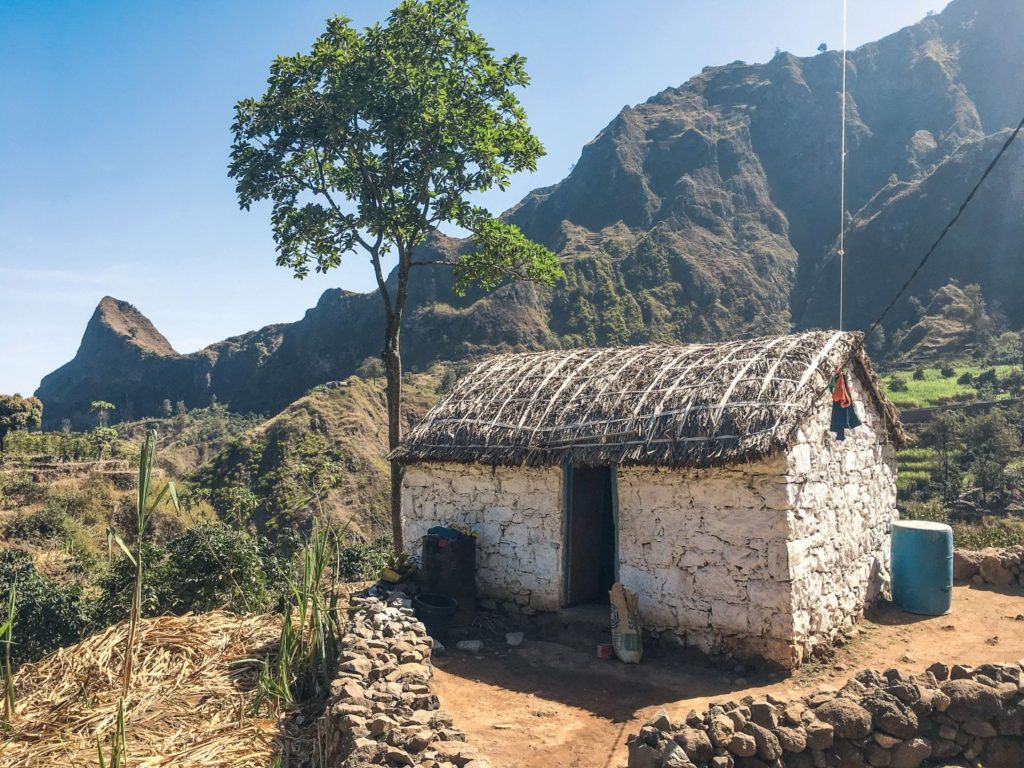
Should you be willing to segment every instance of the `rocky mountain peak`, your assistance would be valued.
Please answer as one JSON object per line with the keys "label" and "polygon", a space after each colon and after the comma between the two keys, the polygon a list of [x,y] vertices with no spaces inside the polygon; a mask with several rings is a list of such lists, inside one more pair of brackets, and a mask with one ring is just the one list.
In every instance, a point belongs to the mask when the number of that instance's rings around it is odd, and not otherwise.
{"label": "rocky mountain peak", "polygon": [[87,325],[83,341],[83,346],[111,341],[130,344],[138,348],[141,352],[164,356],[177,354],[167,339],[160,333],[149,319],[130,303],[106,295],[99,303]]}

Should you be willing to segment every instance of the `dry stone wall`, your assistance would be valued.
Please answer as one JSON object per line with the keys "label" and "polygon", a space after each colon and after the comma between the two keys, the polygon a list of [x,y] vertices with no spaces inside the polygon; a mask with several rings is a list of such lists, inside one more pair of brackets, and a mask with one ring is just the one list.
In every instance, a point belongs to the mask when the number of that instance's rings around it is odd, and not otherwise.
{"label": "dry stone wall", "polygon": [[354,610],[342,640],[338,674],[331,686],[331,696],[318,723],[318,746],[323,768],[362,768],[366,766],[420,766],[424,768],[489,768],[489,764],[467,744],[465,735],[454,726],[451,717],[441,710],[437,697],[430,688],[432,643],[423,626],[414,616],[404,595],[397,593],[386,602],[374,597],[352,599]]}
{"label": "dry stone wall", "polygon": [[781,460],[713,470],[661,470],[646,468],[620,468],[618,475],[619,580],[639,596],[642,622],[648,630],[669,635],[711,654],[726,650],[763,656],[788,666],[792,655],[791,585],[787,565],[788,511],[790,503],[783,475],[785,464]]}
{"label": "dry stone wall", "polygon": [[827,646],[861,616],[866,605],[888,587],[891,526],[898,516],[896,505],[896,455],[894,446],[884,441],[887,430],[881,413],[874,408],[860,380],[849,375],[851,391],[864,425],[846,433],[845,441],[838,441],[829,430],[831,413],[829,407],[818,408],[797,434],[797,443],[787,456],[786,486],[791,497],[790,538],[787,548],[789,577],[793,583],[793,634],[804,657],[817,646]]}
{"label": "dry stone wall", "polygon": [[986,585],[995,587],[1024,586],[1024,546],[1015,546],[1003,549],[991,548],[980,550],[955,550],[953,563],[954,581],[970,581],[976,585]]}
{"label": "dry stone wall", "polygon": [[704,713],[691,712],[676,720],[661,710],[628,740],[628,768],[859,768],[869,767],[912,768],[920,766],[968,765],[989,768],[1020,768],[1024,763],[1024,660],[1016,664],[988,664],[975,668],[937,663],[920,675],[911,676],[894,669],[883,672],[863,670],[838,691],[824,691],[788,703],[771,697],[713,704]]}
{"label": "dry stone wall", "polygon": [[560,607],[563,564],[562,468],[492,467],[473,464],[414,464],[407,467],[403,485],[405,538],[411,553],[418,555],[421,537],[433,526],[460,523],[477,533],[477,585],[479,594],[527,611],[556,610]]}

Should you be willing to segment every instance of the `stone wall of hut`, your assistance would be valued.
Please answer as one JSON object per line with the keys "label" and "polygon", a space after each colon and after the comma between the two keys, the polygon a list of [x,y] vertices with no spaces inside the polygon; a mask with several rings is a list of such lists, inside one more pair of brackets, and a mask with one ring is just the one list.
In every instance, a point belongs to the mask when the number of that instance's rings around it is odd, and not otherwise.
{"label": "stone wall of hut", "polygon": [[895,449],[881,440],[885,433],[879,412],[870,404],[859,381],[850,381],[863,426],[849,432],[841,442],[829,431],[831,404],[827,401],[797,435],[797,444],[785,457],[709,470],[619,469],[619,541],[620,581],[640,596],[640,612],[645,628],[707,652],[729,651],[761,656],[787,667],[799,666],[818,645],[828,645],[862,615],[866,605],[888,586],[890,526],[896,517]]}
{"label": "stone wall of hut", "polygon": [[432,526],[462,524],[477,533],[477,585],[479,595],[529,610],[557,610],[561,603],[563,564],[562,468],[558,467],[537,469],[527,468],[490,467],[472,464],[443,464],[423,463],[407,466],[403,485],[404,503],[404,530],[408,550],[418,554],[422,537]]}
{"label": "stone wall of hut", "polygon": [[837,441],[829,431],[830,409],[820,408],[797,434],[797,445],[788,453],[787,486],[792,499],[791,533],[787,548],[790,576],[793,583],[793,631],[803,656],[817,645],[827,645],[861,616],[866,605],[888,586],[891,525],[898,517],[896,509],[896,449],[884,439],[886,432],[881,413],[871,405],[860,381],[849,376],[854,399],[865,425],[847,433],[845,441]]}
{"label": "stone wall of hut", "polygon": [[792,655],[792,604],[787,552],[791,501],[786,487],[784,459],[710,470],[689,471],[643,468],[620,468],[618,477],[619,581],[638,594],[641,618],[646,630],[674,635],[677,640],[709,653],[731,651],[762,656],[788,666]]}

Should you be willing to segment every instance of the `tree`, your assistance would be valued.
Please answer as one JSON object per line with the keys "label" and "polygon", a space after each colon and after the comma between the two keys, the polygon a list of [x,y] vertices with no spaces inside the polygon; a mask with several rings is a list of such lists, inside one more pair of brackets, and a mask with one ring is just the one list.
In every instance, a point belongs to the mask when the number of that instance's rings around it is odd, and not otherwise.
{"label": "tree", "polygon": [[19,393],[11,395],[0,395],[0,451],[5,450],[7,436],[11,432],[26,429],[37,429],[41,424],[43,405],[39,399],[34,397],[23,398]]}
{"label": "tree", "polygon": [[821,42],[817,48],[817,49],[819,53],[824,53],[828,50],[828,46],[827,43],[823,42],[822,43]]}
{"label": "tree", "polygon": [[113,444],[117,437],[117,429],[109,427],[97,427],[89,432],[87,436],[88,442],[94,452],[94,458],[98,460],[102,459],[104,454]]}
{"label": "tree", "polygon": [[963,448],[962,439],[966,424],[961,414],[951,411],[937,413],[922,429],[921,438],[924,445],[934,448],[940,460],[941,481],[943,492],[943,502],[948,504],[955,496],[958,490],[958,476],[957,463]]}
{"label": "tree", "polygon": [[981,490],[983,500],[987,501],[994,494],[1002,493],[1005,487],[1005,470],[1012,458],[1021,448],[1018,434],[1001,411],[994,409],[989,412],[972,420],[967,427],[968,444],[972,455],[971,468],[976,486]]}
{"label": "tree", "polygon": [[106,428],[108,424],[110,412],[116,408],[113,404],[107,401],[98,400],[91,402],[90,411],[96,414],[98,428]]}
{"label": "tree", "polygon": [[[469,27],[467,0],[403,0],[386,21],[358,32],[344,16],[331,19],[309,53],[277,58],[271,66],[267,92],[258,99],[244,99],[236,105],[229,176],[235,179],[239,205],[247,210],[257,201],[270,200],[278,265],[291,269],[296,277],[339,267],[343,254],[363,252],[373,266],[384,313],[383,353],[391,449],[401,441],[401,329],[411,276],[417,268],[430,264],[452,268],[457,294],[476,284],[487,291],[507,279],[526,279],[551,284],[562,275],[555,255],[467,198],[495,186],[504,189],[513,173],[535,169],[544,148],[531,131],[514,89],[528,84],[524,58],[517,54],[497,59],[483,38]],[[472,246],[451,257],[413,256],[442,223],[453,223],[472,233]],[[391,462],[391,501],[393,541],[401,550],[401,465]],[[384,259],[398,260],[391,278],[385,279]]]}

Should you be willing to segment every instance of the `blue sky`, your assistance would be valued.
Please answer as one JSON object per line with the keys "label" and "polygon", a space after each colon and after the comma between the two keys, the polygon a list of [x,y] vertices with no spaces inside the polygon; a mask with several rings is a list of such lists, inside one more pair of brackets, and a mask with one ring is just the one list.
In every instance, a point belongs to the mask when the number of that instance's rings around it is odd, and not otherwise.
{"label": "blue sky", "polygon": [[[385,17],[392,0],[174,0],[1,0],[0,5],[0,219],[0,392],[32,392],[42,376],[73,357],[86,322],[100,298],[107,294],[133,302],[183,353],[266,324],[298,319],[327,287],[369,290],[373,275],[360,257],[351,257],[339,271],[298,281],[276,266],[266,207],[240,212],[226,170],[233,104],[240,98],[261,94],[272,57],[307,49],[329,16],[343,13],[362,25]],[[836,49],[841,43],[841,0],[515,0],[475,0],[470,21],[501,55],[516,51],[526,54],[533,83],[522,95],[531,123],[549,151],[534,174],[517,177],[509,190],[481,197],[495,213],[507,209],[533,188],[563,179],[584,145],[626,104],[636,104],[666,87],[681,84],[706,65],[770,59],[776,47],[810,56],[821,41]],[[880,37],[942,8],[942,0],[852,0],[849,37],[851,47]]]}

